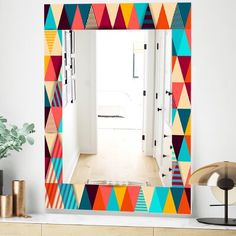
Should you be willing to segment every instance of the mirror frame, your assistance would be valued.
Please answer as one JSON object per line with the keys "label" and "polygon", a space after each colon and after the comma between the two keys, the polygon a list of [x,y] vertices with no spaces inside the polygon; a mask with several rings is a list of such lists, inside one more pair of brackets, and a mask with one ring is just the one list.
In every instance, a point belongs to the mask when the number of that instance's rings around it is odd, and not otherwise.
{"label": "mirror frame", "polygon": [[[45,109],[45,171],[46,207],[56,209],[116,211],[131,212],[145,212],[169,214],[191,214],[191,187],[188,180],[191,174],[191,3],[122,3],[88,4],[44,4],[44,77]],[[62,145],[63,129],[62,114],[63,110],[62,101],[62,30],[89,30],[91,29],[102,30],[133,30],[157,29],[172,30],[172,154],[172,163],[167,174],[172,174],[172,187],[150,186],[110,186],[63,183],[63,167]]]}

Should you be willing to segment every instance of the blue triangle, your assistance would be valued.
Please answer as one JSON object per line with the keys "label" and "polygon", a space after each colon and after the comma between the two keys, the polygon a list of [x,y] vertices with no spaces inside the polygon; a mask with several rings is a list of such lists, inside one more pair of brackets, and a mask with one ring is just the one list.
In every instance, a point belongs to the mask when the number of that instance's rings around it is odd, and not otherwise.
{"label": "blue triangle", "polygon": [[80,11],[84,26],[86,26],[87,21],[91,6],[91,4],[78,4]]}
{"label": "blue triangle", "polygon": [[165,204],[169,189],[168,187],[156,187],[154,191],[152,200],[149,211],[151,212],[155,212],[162,213],[164,208]]}
{"label": "blue triangle", "polygon": [[50,5],[50,8],[49,8],[47,17],[45,25],[45,30],[55,30],[57,28],[56,25],[53,14],[51,7]]}
{"label": "blue triangle", "polygon": [[181,16],[181,17],[183,21],[184,27],[186,24],[186,23],[189,13],[191,7],[191,3],[179,3],[176,5],[178,5]]}
{"label": "blue triangle", "polygon": [[50,107],[50,104],[49,99],[47,94],[46,87],[44,92],[45,102],[45,107]]}
{"label": "blue triangle", "polygon": [[179,56],[191,56],[191,51],[188,42],[188,40],[186,35],[185,30],[179,29],[173,29],[172,32],[172,38],[174,46],[176,51],[176,55]]}
{"label": "blue triangle", "polygon": [[82,197],[80,204],[79,209],[90,210],[91,210],[91,205],[87,191],[86,187],[85,185]]}
{"label": "blue triangle", "polygon": [[189,118],[191,111],[190,109],[178,109],[178,111],[179,115],[183,130],[185,132],[189,119]]}
{"label": "blue triangle", "polygon": [[65,4],[65,8],[67,16],[70,26],[72,26],[72,25],[74,18],[75,13],[77,5],[75,4]]}
{"label": "blue triangle", "polygon": [[61,45],[62,45],[62,30],[57,30],[57,31]]}
{"label": "blue triangle", "polygon": [[63,129],[62,130],[63,124],[63,122],[61,118],[60,124],[58,128],[58,132],[61,133],[62,133]]}
{"label": "blue triangle", "polygon": [[186,141],[184,137],[181,147],[180,152],[178,157],[178,161],[186,162],[190,162],[191,160],[190,154],[188,150],[187,142]]}
{"label": "blue triangle", "polygon": [[173,108],[172,109],[172,123],[173,125],[174,121],[177,109]]}
{"label": "blue triangle", "polygon": [[120,210],[119,207],[115,193],[114,188],[112,188],[111,194],[108,202],[107,209],[107,210],[112,211],[118,211]]}
{"label": "blue triangle", "polygon": [[172,196],[175,204],[175,208],[178,209],[179,207],[180,202],[182,197],[183,189],[183,187],[171,187]]}
{"label": "blue triangle", "polygon": [[143,24],[144,19],[146,12],[148,4],[146,3],[135,3],[134,6],[136,10],[137,15],[140,26],[140,28]]}
{"label": "blue triangle", "polygon": [[175,11],[172,21],[171,28],[174,29],[184,29],[184,25],[180,11],[178,6],[177,4]]}

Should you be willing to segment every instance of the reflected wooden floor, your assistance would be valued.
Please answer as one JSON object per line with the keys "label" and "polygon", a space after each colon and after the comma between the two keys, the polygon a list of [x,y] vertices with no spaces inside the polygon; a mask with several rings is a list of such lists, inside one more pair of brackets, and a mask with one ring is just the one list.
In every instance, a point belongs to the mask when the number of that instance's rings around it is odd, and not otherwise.
{"label": "reflected wooden floor", "polygon": [[95,155],[91,155],[81,154],[78,161],[71,179],[71,183],[93,183],[101,181],[124,182],[137,182],[142,185],[151,185],[160,186],[161,182],[158,171],[157,161],[152,157],[144,156],[142,152],[141,130],[109,129],[98,129],[98,153]]}

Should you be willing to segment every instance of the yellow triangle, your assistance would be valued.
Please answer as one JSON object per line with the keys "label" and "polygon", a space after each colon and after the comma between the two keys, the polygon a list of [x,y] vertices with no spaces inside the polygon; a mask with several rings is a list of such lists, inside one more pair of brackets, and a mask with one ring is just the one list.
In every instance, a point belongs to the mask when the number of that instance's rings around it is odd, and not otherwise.
{"label": "yellow triangle", "polygon": [[169,190],[167,198],[163,212],[163,213],[174,214],[176,213],[176,210],[172,195],[171,190]]}
{"label": "yellow triangle", "polygon": [[84,189],[84,185],[82,184],[73,184],[73,188],[75,193],[76,201],[79,207],[82,197],[82,196]]}
{"label": "yellow triangle", "polygon": [[155,26],[157,25],[161,9],[162,5],[162,3],[149,3],[150,10],[152,15],[153,21]]}
{"label": "yellow triangle", "polygon": [[57,128],[55,123],[53,115],[51,111],[51,109],[48,116],[47,124],[46,122],[45,132],[49,133],[53,133],[57,132]]}
{"label": "yellow triangle", "polygon": [[141,187],[142,189],[145,200],[147,208],[148,210],[150,207],[150,205],[152,200],[154,189],[154,187],[149,187],[143,186]]}
{"label": "yellow triangle", "polygon": [[46,140],[50,154],[51,156],[52,154],[52,153],[54,146],[57,135],[57,133],[45,133]]}
{"label": "yellow triangle", "polygon": [[172,128],[172,134],[175,135],[184,135],[184,133],[182,127],[182,126],[178,112],[177,110],[176,112],[176,116],[175,114],[174,122]]}
{"label": "yellow triangle", "polygon": [[182,73],[179,62],[178,57],[176,60],[172,74],[172,82],[184,82],[183,76]]}
{"label": "yellow triangle", "polygon": [[164,6],[165,11],[169,26],[171,26],[172,22],[172,21],[176,7],[177,3],[165,3],[163,4]]}
{"label": "yellow triangle", "polygon": [[62,46],[60,41],[59,36],[60,35],[56,34],[54,43],[52,51],[52,53],[50,54],[55,55],[62,55]]}
{"label": "yellow triangle", "polygon": [[51,104],[53,99],[55,90],[57,83],[58,82],[52,81],[46,81],[45,84],[45,86],[48,97],[50,104]]}
{"label": "yellow triangle", "polygon": [[106,4],[106,5],[108,12],[110,20],[112,27],[114,26],[115,21],[117,14],[118,9],[119,7],[119,3],[113,3],[109,4]]}
{"label": "yellow triangle", "polygon": [[133,7],[133,3],[124,3],[120,4],[120,5],[123,16],[125,23],[127,29],[128,27],[128,26],[130,19]]}
{"label": "yellow triangle", "polygon": [[185,186],[187,179],[188,175],[190,167],[191,167],[191,163],[189,162],[178,162],[179,167],[183,183]]}
{"label": "yellow triangle", "polygon": [[178,105],[178,108],[191,108],[191,106],[188,95],[185,85],[184,84],[182,91]]}
{"label": "yellow triangle", "polygon": [[115,186],[114,189],[118,204],[120,209],[121,209],[121,208],[123,201],[126,190],[127,187],[125,186]]}
{"label": "yellow triangle", "polygon": [[52,51],[54,44],[57,33],[57,31],[55,30],[46,30],[45,33],[45,44],[47,44],[48,48],[48,55],[51,55],[52,53]]}
{"label": "yellow triangle", "polygon": [[46,74],[47,70],[50,58],[50,56],[44,56],[44,77]]}
{"label": "yellow triangle", "polygon": [[55,24],[56,22],[56,27],[58,27],[61,16],[62,11],[63,7],[63,4],[51,4],[52,11],[54,16]]}
{"label": "yellow triangle", "polygon": [[190,115],[186,129],[185,134],[186,135],[191,135],[191,113]]}

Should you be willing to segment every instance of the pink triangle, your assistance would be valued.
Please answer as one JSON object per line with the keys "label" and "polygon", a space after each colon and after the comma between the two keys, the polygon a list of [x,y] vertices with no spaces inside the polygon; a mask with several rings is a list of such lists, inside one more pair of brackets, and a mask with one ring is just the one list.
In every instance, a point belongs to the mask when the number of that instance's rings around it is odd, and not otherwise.
{"label": "pink triangle", "polygon": [[75,16],[74,14],[74,19],[72,25],[72,29],[84,29],[84,27],[82,19],[78,6],[76,8]]}
{"label": "pink triangle", "polygon": [[93,11],[94,13],[98,28],[99,28],[103,15],[104,10],[106,5],[104,4],[92,4]]}

